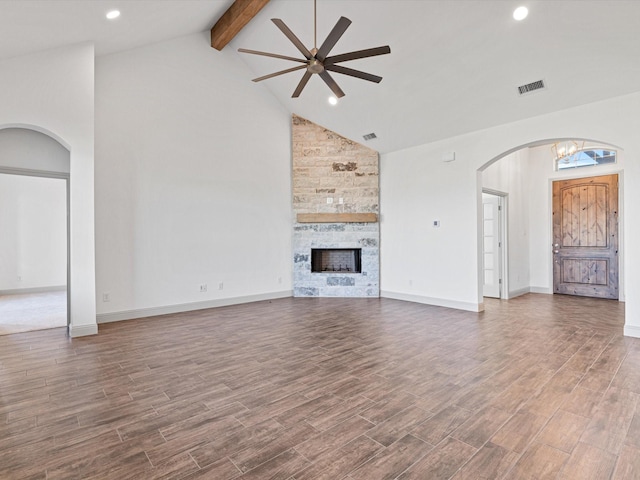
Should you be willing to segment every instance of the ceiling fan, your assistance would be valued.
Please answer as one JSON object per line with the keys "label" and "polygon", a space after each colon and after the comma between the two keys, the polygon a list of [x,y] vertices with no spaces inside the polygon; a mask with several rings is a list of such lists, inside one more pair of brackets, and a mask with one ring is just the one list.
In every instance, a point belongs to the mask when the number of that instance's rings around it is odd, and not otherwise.
{"label": "ceiling fan", "polygon": [[317,37],[316,0],[314,0],[314,48],[309,51],[281,19],[273,18],[272,21],[303,55],[304,59],[271,53],[240,48],[238,52],[265,56],[298,62],[304,64],[298,66],[253,79],[253,81],[257,82],[298,70],[307,69],[293,93],[292,98],[298,98],[313,74],[318,74],[331,90],[337,98],[344,97],[344,93],[329,73],[329,71],[346,75],[377,83],[381,81],[382,77],[342,66],[337,64],[346,61],[386,54],[390,54],[390,46],[385,46],[356,51],[338,55],[327,56],[352,22],[347,17],[341,17],[338,21],[321,46],[317,48]]}

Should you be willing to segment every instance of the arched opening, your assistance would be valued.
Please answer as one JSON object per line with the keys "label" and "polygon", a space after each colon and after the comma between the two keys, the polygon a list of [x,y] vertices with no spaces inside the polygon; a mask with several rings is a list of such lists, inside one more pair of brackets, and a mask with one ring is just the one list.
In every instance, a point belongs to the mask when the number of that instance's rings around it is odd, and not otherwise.
{"label": "arched opening", "polygon": [[3,233],[0,243],[0,262],[3,266],[0,280],[0,334],[16,333],[33,330],[70,326],[70,290],[69,209],[70,154],[68,147],[52,136],[40,130],[13,125],[0,128],[0,227]]}
{"label": "arched opening", "polygon": [[[526,293],[566,293],[580,295],[583,293],[563,292],[557,290],[558,260],[554,229],[558,226],[553,223],[553,185],[562,181],[591,178],[606,175],[616,176],[620,183],[620,191],[616,195],[620,208],[616,209],[618,231],[616,235],[619,243],[616,250],[619,284],[619,299],[624,301],[624,260],[622,240],[624,221],[622,202],[622,184],[624,169],[624,151],[621,147],[597,140],[578,138],[550,138],[517,146],[491,159],[478,169],[478,212],[479,220],[478,243],[479,259],[478,272],[479,298],[483,296],[485,284],[483,218],[483,191],[498,191],[508,198],[508,209],[505,215],[506,251],[502,283],[505,294],[500,297],[507,299]],[[563,142],[579,142],[582,149],[588,150],[591,145],[617,152],[617,163],[597,162],[578,168],[557,169],[558,154],[554,154],[552,147]],[[580,270],[579,262],[574,262],[576,270]]]}
{"label": "arched opening", "polygon": [[550,148],[553,144],[571,141],[575,141],[584,142],[585,145],[591,144],[610,147],[617,150],[622,151],[622,147],[610,143],[597,140],[578,137],[558,137],[556,138],[551,138],[534,141],[514,147],[496,156],[489,160],[478,169],[481,172],[485,170],[490,166],[501,159],[521,150],[528,148],[533,148],[547,146]]}

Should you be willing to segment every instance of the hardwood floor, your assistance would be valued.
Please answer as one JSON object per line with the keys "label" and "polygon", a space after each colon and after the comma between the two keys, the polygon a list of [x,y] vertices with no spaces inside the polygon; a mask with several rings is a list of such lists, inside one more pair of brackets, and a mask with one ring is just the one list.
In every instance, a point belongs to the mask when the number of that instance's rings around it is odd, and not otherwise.
{"label": "hardwood floor", "polygon": [[509,301],[487,300],[485,312],[479,314],[386,299],[286,299],[102,325],[98,336],[69,340],[61,329],[0,336],[0,479],[140,479],[167,478],[329,480],[418,479],[640,479],[640,340],[622,336],[624,306],[616,301],[575,297],[529,294]]}

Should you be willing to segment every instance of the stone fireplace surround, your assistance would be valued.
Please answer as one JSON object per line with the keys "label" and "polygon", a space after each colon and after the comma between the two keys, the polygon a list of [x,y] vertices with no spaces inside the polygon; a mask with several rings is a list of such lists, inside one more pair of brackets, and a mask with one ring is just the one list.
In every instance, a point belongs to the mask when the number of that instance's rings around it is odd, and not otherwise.
{"label": "stone fireplace surround", "polygon": [[[292,122],[293,154],[293,207],[296,218],[293,235],[293,292],[295,297],[379,297],[379,225],[377,216],[379,208],[379,177],[377,152],[334,133],[294,114]],[[361,249],[361,273],[347,272],[311,272],[311,250],[316,248]],[[367,221],[359,221],[363,216],[357,214],[366,214]]]}
{"label": "stone fireplace surround", "polygon": [[[378,245],[379,229],[377,223],[364,224],[360,223],[303,224],[297,223],[294,227],[294,296],[351,297],[379,297],[379,249]],[[317,273],[311,271],[311,248],[361,248],[361,259],[362,273],[339,272]]]}

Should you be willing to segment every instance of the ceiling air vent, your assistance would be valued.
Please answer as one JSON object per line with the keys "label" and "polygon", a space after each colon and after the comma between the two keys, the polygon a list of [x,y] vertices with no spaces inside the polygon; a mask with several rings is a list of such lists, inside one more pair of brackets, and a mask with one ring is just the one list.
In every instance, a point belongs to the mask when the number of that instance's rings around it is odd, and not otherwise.
{"label": "ceiling air vent", "polygon": [[539,80],[534,82],[520,86],[518,87],[518,91],[520,95],[523,95],[537,90],[544,89],[545,85],[543,80]]}
{"label": "ceiling air vent", "polygon": [[369,141],[377,138],[377,137],[375,133],[371,133],[363,135],[363,137],[365,141]]}

